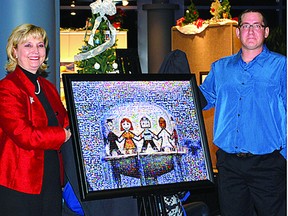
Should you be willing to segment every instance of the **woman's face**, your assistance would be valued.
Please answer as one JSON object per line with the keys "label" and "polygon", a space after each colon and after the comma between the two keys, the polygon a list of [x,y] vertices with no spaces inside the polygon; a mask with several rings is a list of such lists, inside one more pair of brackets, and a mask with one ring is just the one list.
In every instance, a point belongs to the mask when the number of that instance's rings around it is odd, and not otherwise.
{"label": "woman's face", "polygon": [[123,129],[126,131],[130,130],[131,126],[132,125],[128,122],[126,121],[125,120],[122,124]]}
{"label": "woman's face", "polygon": [[38,69],[42,64],[45,60],[46,56],[46,48],[43,39],[37,38],[31,36],[27,38],[27,41],[18,44],[16,49],[15,47],[14,50],[14,54],[17,59],[17,62],[19,66],[28,71],[34,73],[36,73]]}

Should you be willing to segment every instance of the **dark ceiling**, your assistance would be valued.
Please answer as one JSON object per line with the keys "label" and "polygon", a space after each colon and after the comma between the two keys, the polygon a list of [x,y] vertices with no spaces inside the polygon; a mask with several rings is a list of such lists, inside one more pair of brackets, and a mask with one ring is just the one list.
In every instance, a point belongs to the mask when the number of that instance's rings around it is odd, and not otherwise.
{"label": "dark ceiling", "polygon": [[[76,6],[88,6],[93,2],[95,2],[95,0],[74,0],[75,3]],[[60,0],[60,6],[70,6],[72,1],[73,1],[73,0]],[[132,6],[136,6],[137,4],[137,0],[127,0],[129,1],[129,5]],[[116,2],[115,0],[116,5],[122,5],[121,0],[117,0]]]}
{"label": "dark ceiling", "polygon": [[[230,5],[252,5],[257,7],[259,5],[264,5],[268,6],[270,5],[281,4],[282,1],[286,6],[286,0],[240,0],[242,1],[236,0],[230,0]],[[96,0],[74,0],[76,3],[76,5],[83,6],[90,6],[88,5]],[[193,2],[196,6],[199,5],[211,5],[211,3],[215,0],[205,0],[207,1],[199,0],[193,0]],[[69,6],[73,0],[60,0],[60,5],[63,6]],[[133,5],[131,6],[137,5],[137,0],[127,0],[129,1],[129,5]],[[184,5],[190,5],[191,1],[192,0],[184,0]],[[116,2],[116,5],[121,5],[121,0],[116,0],[113,2]],[[150,3],[151,1],[152,0],[147,0],[147,3]],[[176,1],[171,0],[169,2],[173,3]]]}

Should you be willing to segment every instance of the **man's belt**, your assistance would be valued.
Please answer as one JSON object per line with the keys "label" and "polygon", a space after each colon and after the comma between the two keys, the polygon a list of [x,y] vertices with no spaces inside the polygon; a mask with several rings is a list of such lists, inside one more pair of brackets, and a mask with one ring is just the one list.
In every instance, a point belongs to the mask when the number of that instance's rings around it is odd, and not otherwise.
{"label": "man's belt", "polygon": [[240,158],[245,158],[253,156],[253,154],[251,153],[245,153],[239,152],[241,153],[236,153],[235,155]]}

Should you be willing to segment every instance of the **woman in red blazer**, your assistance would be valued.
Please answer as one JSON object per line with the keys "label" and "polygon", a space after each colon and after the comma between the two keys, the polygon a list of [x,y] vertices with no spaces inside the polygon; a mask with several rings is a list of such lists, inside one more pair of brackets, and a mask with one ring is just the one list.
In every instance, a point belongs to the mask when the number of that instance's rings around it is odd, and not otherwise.
{"label": "woman in red blazer", "polygon": [[30,24],[24,24],[15,28],[8,39],[7,49],[8,61],[5,67],[9,73],[4,79],[0,81],[0,200],[1,206],[0,211],[0,215],[23,216],[56,216],[61,215],[61,190],[59,161],[58,152],[62,144],[70,138],[71,134],[69,129],[66,129],[69,125],[67,113],[60,99],[60,97],[54,85],[40,75],[40,72],[44,72],[47,67],[45,63],[48,43],[47,35],[44,29]]}

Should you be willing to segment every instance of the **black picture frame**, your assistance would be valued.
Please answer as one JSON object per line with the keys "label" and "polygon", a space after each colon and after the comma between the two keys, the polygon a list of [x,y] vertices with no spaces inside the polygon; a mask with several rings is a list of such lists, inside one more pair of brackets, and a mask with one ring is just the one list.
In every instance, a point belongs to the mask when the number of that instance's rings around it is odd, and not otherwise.
{"label": "black picture frame", "polygon": [[[139,74],[135,75],[111,74],[63,74],[63,80],[66,102],[70,121],[77,171],[79,178],[81,200],[90,200],[129,196],[142,196],[152,194],[158,194],[162,195],[201,188],[212,187],[214,183],[212,167],[208,145],[198,93],[195,74],[176,75],[172,74]],[[111,151],[108,147],[109,136],[107,124],[112,119],[113,133],[117,136],[117,144],[119,151]],[[127,135],[133,124],[133,139],[136,149],[128,145]],[[145,136],[149,141],[146,150],[143,146]],[[177,136],[172,137],[173,128],[177,132]],[[145,129],[150,130],[150,134],[142,133]],[[154,137],[154,145],[152,149],[151,137]]]}
{"label": "black picture frame", "polygon": [[209,72],[210,71],[202,71],[204,72],[200,72],[200,84],[202,84],[207,76]]}

